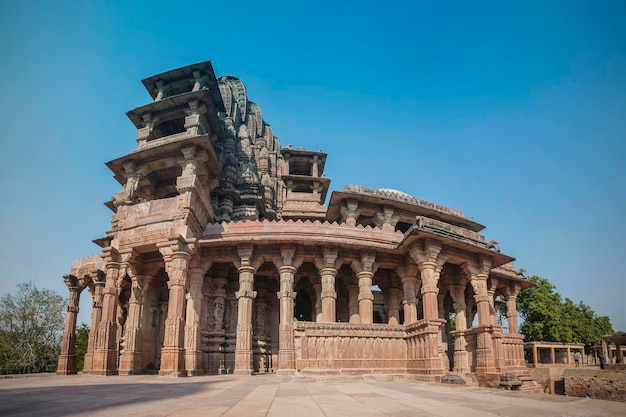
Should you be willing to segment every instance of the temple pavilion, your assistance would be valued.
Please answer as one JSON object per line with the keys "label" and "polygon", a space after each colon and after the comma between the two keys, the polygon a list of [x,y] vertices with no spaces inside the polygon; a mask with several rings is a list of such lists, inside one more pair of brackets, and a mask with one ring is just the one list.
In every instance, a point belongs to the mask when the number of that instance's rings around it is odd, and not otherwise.
{"label": "temple pavilion", "polygon": [[[389,189],[375,189],[350,185],[328,196],[330,180],[324,174],[327,153],[281,145],[257,104],[249,100],[244,83],[231,75],[216,78],[211,62],[203,62],[149,77],[142,81],[152,101],[126,113],[137,129],[136,149],[107,163],[121,189],[106,205],[112,210],[111,228],[95,242],[101,249],[98,255],[76,260],[65,279],[70,296],[58,374],[76,374],[75,335],[79,298],[85,288],[93,301],[91,329],[83,373],[97,375],[128,375],[152,373],[179,376],[212,374],[297,373],[317,378],[400,378],[435,381],[458,378],[492,386],[504,381],[533,389],[524,360],[523,335],[518,333],[516,299],[520,290],[531,286],[494,241],[486,241],[481,233],[484,227],[460,211]],[[506,328],[497,318],[498,305],[506,305]]]}

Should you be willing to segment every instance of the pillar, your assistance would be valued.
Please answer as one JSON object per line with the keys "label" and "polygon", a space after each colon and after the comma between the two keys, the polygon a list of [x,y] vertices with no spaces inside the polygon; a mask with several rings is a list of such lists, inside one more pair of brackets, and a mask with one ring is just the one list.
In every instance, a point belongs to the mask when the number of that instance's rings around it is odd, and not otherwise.
{"label": "pillar", "polygon": [[105,283],[105,274],[101,271],[94,271],[91,276],[93,287],[90,287],[90,291],[92,296],[92,306],[91,325],[87,351],[84,360],[83,374],[90,374],[92,370],[94,353],[96,344],[96,339],[99,325],[102,315],[102,309],[103,291]]}
{"label": "pillar", "polygon": [[213,310],[208,312],[209,316],[209,344],[208,369],[210,373],[226,373],[223,346],[225,342],[224,318],[226,303],[226,286],[228,282],[227,276],[228,270],[222,266],[214,268],[215,272],[213,278]]}
{"label": "pillar", "polygon": [[321,299],[322,285],[320,281],[319,283],[312,284],[315,292],[314,321],[317,322],[321,322],[322,320],[322,297]]}
{"label": "pillar", "polygon": [[358,299],[360,323],[369,324],[373,322],[373,296],[371,288],[372,287],[374,274],[377,268],[375,264],[375,254],[368,252],[362,252],[359,261],[353,261],[352,268],[356,274],[358,285]]}
{"label": "pillar", "polygon": [[470,371],[467,351],[466,346],[465,332],[467,328],[465,293],[466,284],[463,281],[463,285],[451,285],[449,288],[450,293],[453,300],[453,307],[455,312],[456,330],[454,334],[454,371],[456,372],[465,373]]}
{"label": "pillar", "polygon": [[349,322],[352,323],[360,323],[359,306],[358,296],[359,292],[359,288],[356,283],[352,283],[347,285],[348,295]]}
{"label": "pillar", "polygon": [[58,360],[57,374],[62,375],[77,374],[76,363],[76,326],[80,295],[82,289],[79,286],[77,278],[71,275],[65,275],[64,279],[69,291],[69,296],[67,308],[65,327],[62,341],[61,350]]}
{"label": "pillar", "polygon": [[294,303],[296,295],[294,291],[294,286],[295,274],[302,263],[303,259],[302,255],[296,255],[296,246],[282,246],[279,253],[273,257],[273,262],[278,270],[280,287],[277,296],[279,300],[279,344],[277,374],[294,374],[296,370],[295,357],[294,333],[293,329],[294,313]]}
{"label": "pillar", "polygon": [[400,267],[395,270],[401,278],[403,293],[404,325],[414,323],[417,321],[417,294],[419,283],[417,276],[418,271],[417,267],[414,263],[410,262],[405,266]]}
{"label": "pillar", "polygon": [[201,317],[203,294],[204,275],[207,268],[195,266],[189,269],[189,289],[186,296],[187,305],[186,306],[185,331],[185,367],[187,376],[194,376],[203,374],[205,370],[203,364],[201,346]]}
{"label": "pillar", "polygon": [[266,288],[260,286],[257,290],[257,297],[254,304],[255,310],[254,337],[254,342],[258,348],[257,353],[257,364],[259,372],[263,372],[267,369],[269,369],[268,348],[269,347],[266,335],[266,321],[267,299],[267,292]]}
{"label": "pillar", "polygon": [[143,368],[142,359],[142,352],[141,345],[142,341],[141,326],[144,302],[144,287],[147,287],[150,276],[132,276],[131,295],[129,300],[128,315],[125,327],[123,347],[120,353],[119,372],[120,375],[131,375],[140,374]]}
{"label": "pillar", "polygon": [[191,256],[188,252],[182,251],[174,251],[166,257],[165,266],[169,278],[168,283],[169,290],[168,311],[165,326],[163,347],[161,351],[161,361],[159,375],[185,376],[186,372],[184,364],[185,359],[184,346],[184,339],[186,300],[186,295],[185,293],[188,282],[188,264]]}
{"label": "pillar", "polygon": [[519,334],[518,319],[518,315],[516,303],[517,297],[517,293],[506,296],[507,313],[507,318],[509,333],[514,334]]}
{"label": "pillar", "polygon": [[251,375],[253,371],[252,334],[252,308],[253,300],[256,296],[256,292],[253,290],[254,276],[256,272],[256,268],[249,266],[242,266],[238,268],[239,278],[239,290],[235,294],[238,300],[237,319],[237,334],[235,352],[235,366],[234,373],[237,375]]}
{"label": "pillar", "polygon": [[335,281],[337,274],[337,269],[341,266],[341,261],[338,257],[338,249],[334,247],[324,247],[322,250],[322,256],[316,258],[314,263],[320,273],[321,287],[321,322],[330,323],[336,321],[336,304],[337,294],[335,290]]}
{"label": "pillar", "polygon": [[442,251],[442,246],[440,242],[431,239],[427,239],[423,242],[419,242],[408,251],[410,255],[417,265],[419,270],[422,284],[421,289],[422,299],[422,303],[424,314],[424,319],[429,320],[439,319],[438,304],[438,283],[441,271],[447,257]]}
{"label": "pillar", "polygon": [[279,299],[280,316],[279,321],[279,337],[278,370],[279,373],[291,373],[295,372],[295,354],[293,328],[293,320],[294,302],[296,294],[293,290],[294,276],[297,270],[292,266],[288,265],[284,265],[279,268],[280,282],[280,290],[277,295]]}
{"label": "pillar", "polygon": [[399,325],[399,307],[400,289],[392,287],[384,290],[384,295],[387,302],[388,314],[389,318],[388,320],[388,324],[393,325]]}
{"label": "pillar", "polygon": [[491,269],[491,259],[483,256],[477,259],[465,262],[462,267],[466,273],[473,290],[478,312],[478,323],[481,328],[477,333],[476,368],[476,373],[488,373],[496,371],[496,360],[494,350],[494,343],[492,337],[490,297],[488,293],[487,284],[488,275]]}
{"label": "pillar", "polygon": [[92,375],[110,375],[117,374],[117,360],[118,354],[116,342],[117,323],[116,323],[118,303],[118,294],[117,283],[120,267],[120,263],[113,260],[113,256],[109,254],[106,266],[106,282],[103,290],[102,315],[98,328],[96,339],[96,346],[93,357]]}

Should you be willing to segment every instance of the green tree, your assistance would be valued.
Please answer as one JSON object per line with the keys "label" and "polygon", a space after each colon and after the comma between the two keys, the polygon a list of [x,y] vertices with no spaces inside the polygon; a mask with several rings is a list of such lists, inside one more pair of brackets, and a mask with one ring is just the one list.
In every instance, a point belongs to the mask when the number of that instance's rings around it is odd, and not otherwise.
{"label": "green tree", "polygon": [[50,371],[56,369],[64,323],[64,313],[65,301],[62,296],[53,291],[45,289],[40,290],[31,282],[18,284],[18,293],[14,295],[9,294],[0,299],[0,374],[29,373]]}
{"label": "green tree", "polygon": [[518,310],[523,321],[519,330],[524,334],[526,341],[543,341],[567,343],[581,343],[585,345],[585,350],[589,352],[592,346],[599,344],[601,335],[614,332],[608,316],[596,316],[595,312],[588,306],[581,302],[576,304],[568,298],[562,299],[561,295],[556,292],[556,287],[546,279],[537,276],[533,276],[528,279],[536,285],[531,288],[521,291],[518,297]]}
{"label": "green tree", "polygon": [[90,328],[85,323],[81,323],[76,330],[76,346],[77,368],[78,371],[82,371],[84,366],[84,358],[87,351],[89,336]]}

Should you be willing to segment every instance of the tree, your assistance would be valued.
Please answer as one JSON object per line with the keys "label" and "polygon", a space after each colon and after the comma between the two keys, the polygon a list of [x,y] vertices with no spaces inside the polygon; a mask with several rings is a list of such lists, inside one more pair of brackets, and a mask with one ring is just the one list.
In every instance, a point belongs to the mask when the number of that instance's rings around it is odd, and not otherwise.
{"label": "tree", "polygon": [[16,295],[7,295],[0,299],[0,374],[29,373],[51,371],[55,369],[59,354],[64,323],[64,314],[65,300],[57,293],[47,289],[40,290],[31,282],[18,284],[18,291]]}
{"label": "tree", "polygon": [[592,346],[599,344],[601,335],[614,332],[608,316],[596,316],[595,312],[588,306],[581,302],[576,304],[568,298],[562,299],[561,295],[556,292],[556,287],[546,279],[537,276],[533,276],[528,279],[536,286],[521,291],[518,297],[518,310],[523,321],[520,330],[525,336],[525,341],[543,341],[567,343],[581,343],[585,345],[586,352],[590,352]]}
{"label": "tree", "polygon": [[84,358],[87,351],[88,345],[90,328],[85,323],[81,323],[76,330],[76,350],[77,370],[82,372],[84,365]]}

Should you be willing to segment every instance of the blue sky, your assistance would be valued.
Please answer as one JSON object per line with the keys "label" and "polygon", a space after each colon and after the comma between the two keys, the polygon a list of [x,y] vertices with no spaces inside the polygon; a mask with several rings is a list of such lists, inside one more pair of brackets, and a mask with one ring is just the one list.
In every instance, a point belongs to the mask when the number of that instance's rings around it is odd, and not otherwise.
{"label": "blue sky", "polygon": [[[210,59],[218,75],[234,75],[242,79],[281,142],[329,153],[326,169],[333,190],[349,184],[400,189],[414,196],[463,210],[485,226],[486,239],[497,239],[503,251],[517,258],[517,266],[551,280],[563,296],[586,303],[600,315],[608,315],[616,329],[626,330],[625,290],[626,219],[626,1],[481,2],[284,2],[186,3],[158,2],[21,1],[0,3],[0,110],[2,157],[0,168],[0,228],[1,294],[15,291],[17,283],[32,280],[38,285],[67,294],[62,278],[75,259],[100,252],[92,242],[110,227],[110,212],[102,204],[120,188],[103,164],[134,149],[136,132],[124,112],[150,101],[140,80],[156,73]],[[89,296],[84,293],[79,320],[89,323]]]}

